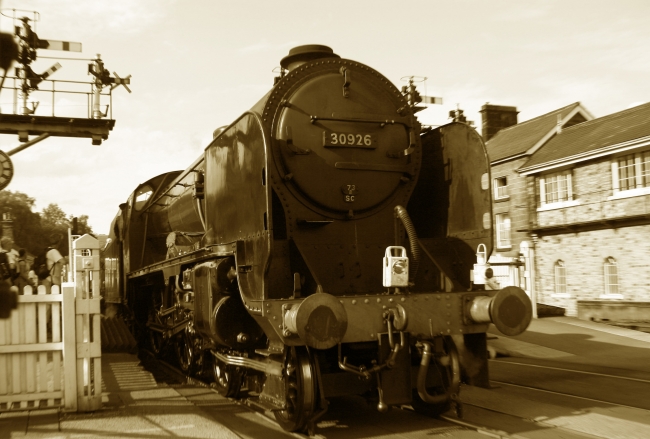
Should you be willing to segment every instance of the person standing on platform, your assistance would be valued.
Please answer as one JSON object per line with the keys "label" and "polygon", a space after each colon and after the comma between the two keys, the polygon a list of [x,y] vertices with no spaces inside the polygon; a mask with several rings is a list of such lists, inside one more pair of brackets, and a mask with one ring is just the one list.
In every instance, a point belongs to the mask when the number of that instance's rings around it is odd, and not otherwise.
{"label": "person standing on platform", "polygon": [[39,284],[39,280],[35,270],[35,266],[33,263],[28,274],[28,278],[30,279],[30,283],[35,290]]}
{"label": "person standing on platform", "polygon": [[64,260],[58,249],[62,239],[62,234],[55,234],[51,236],[50,243],[50,247],[46,254],[47,267],[51,275],[47,279],[43,284],[48,285],[48,290],[55,285],[61,287],[62,283],[62,268]]}
{"label": "person standing on platform", "polygon": [[500,285],[498,281],[494,278],[494,274],[492,268],[487,268],[485,274],[485,290],[498,290],[500,289]]}
{"label": "person standing on platform", "polygon": [[12,286],[15,273],[16,273],[16,263],[15,265],[16,255],[14,250],[13,252],[13,242],[11,238],[7,237],[3,237],[0,240],[0,250],[3,254],[0,261],[3,265],[2,272],[2,280],[6,281],[10,287]]}
{"label": "person standing on platform", "polygon": [[26,257],[26,250],[22,247],[18,252],[18,257],[16,261],[16,268],[17,276],[14,282],[14,286],[18,287],[18,294],[24,294],[24,287],[28,285],[32,285],[33,286],[29,278],[29,271],[27,266]]}

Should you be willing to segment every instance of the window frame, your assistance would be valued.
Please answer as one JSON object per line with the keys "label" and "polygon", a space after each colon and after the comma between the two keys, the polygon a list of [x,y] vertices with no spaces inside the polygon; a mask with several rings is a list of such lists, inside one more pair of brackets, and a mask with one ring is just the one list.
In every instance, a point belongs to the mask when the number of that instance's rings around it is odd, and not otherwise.
{"label": "window frame", "polygon": [[566,266],[563,260],[559,259],[554,263],[554,292],[551,297],[557,297],[566,298],[571,297],[567,290]]}
{"label": "window frame", "polygon": [[[505,199],[509,198],[508,187],[508,176],[501,176],[493,179],[494,195],[495,200]],[[497,183],[504,180],[505,184],[501,185]],[[500,193],[501,188],[502,189],[504,193]]]}
{"label": "window frame", "polygon": [[[512,249],[512,238],[511,234],[512,226],[511,228],[512,222],[508,212],[495,214],[496,246],[497,249]],[[507,236],[505,240],[504,238],[503,233],[507,231]],[[504,224],[508,224],[506,228],[503,227]],[[504,219],[504,221],[500,221],[500,217]]]}
{"label": "window frame", "polygon": [[[642,151],[630,153],[613,157],[611,161],[612,187],[612,198],[623,198],[650,194],[650,150],[644,150]],[[626,159],[633,163],[624,167],[633,171],[633,175],[624,177],[625,181],[633,180],[635,184],[631,188],[628,184],[622,185],[621,176],[621,162]],[[622,190],[621,186],[628,186]]]}
{"label": "window frame", "polygon": [[[575,204],[576,200],[574,198],[572,168],[560,171],[540,175],[539,180],[540,209],[554,207],[564,207]],[[564,180],[566,188],[566,199],[562,199],[558,196],[557,201],[547,202],[547,181],[553,177],[564,177]],[[558,188],[558,194],[560,193]]]}
{"label": "window frame", "polygon": [[604,294],[601,295],[601,298],[618,299],[622,299],[623,295],[620,291],[620,276],[618,270],[618,264],[615,258],[611,257],[606,257],[603,263]]}
{"label": "window frame", "polygon": [[153,187],[148,184],[145,184],[137,189],[134,194],[133,201],[133,210],[139,211],[143,209],[153,194]]}

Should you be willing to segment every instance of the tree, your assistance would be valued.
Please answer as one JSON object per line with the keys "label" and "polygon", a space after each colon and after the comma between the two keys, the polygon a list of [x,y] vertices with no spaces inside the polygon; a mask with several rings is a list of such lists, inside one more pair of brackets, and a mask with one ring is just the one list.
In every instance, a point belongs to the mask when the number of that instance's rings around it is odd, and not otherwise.
{"label": "tree", "polygon": [[41,221],[42,228],[45,238],[44,242],[46,246],[51,245],[53,236],[60,235],[62,239],[57,248],[61,253],[64,256],[69,253],[67,241],[68,231],[70,224],[65,213],[57,204],[52,203],[42,210]]}
{"label": "tree", "polygon": [[70,224],[67,218],[65,212],[56,204],[52,203],[42,210],[41,217],[44,227],[60,227],[62,226],[67,228]]}
{"label": "tree", "polygon": [[[93,234],[93,231],[91,227],[88,223],[89,216],[85,215],[80,215],[82,216],[77,217],[77,227],[76,234],[80,235],[89,234]],[[70,214],[69,220],[72,225],[75,217]]]}
{"label": "tree", "polygon": [[[72,225],[74,217],[65,213],[56,203],[49,204],[40,214],[33,212],[35,200],[23,193],[4,190],[0,192],[0,213],[10,213],[13,220],[13,229],[15,246],[24,248],[33,255],[39,255],[50,243],[52,235],[59,234],[64,238],[58,248],[63,256],[68,255],[68,245],[67,240],[68,230]],[[92,229],[88,224],[89,216],[81,215],[77,220],[77,233],[82,235],[88,233],[92,233]]]}
{"label": "tree", "polygon": [[0,192],[0,213],[9,213],[13,221],[13,227],[14,241],[18,247],[22,247],[32,254],[39,252],[44,243],[44,238],[41,225],[41,218],[39,214],[32,211],[34,206],[35,200],[23,193],[4,190]]}

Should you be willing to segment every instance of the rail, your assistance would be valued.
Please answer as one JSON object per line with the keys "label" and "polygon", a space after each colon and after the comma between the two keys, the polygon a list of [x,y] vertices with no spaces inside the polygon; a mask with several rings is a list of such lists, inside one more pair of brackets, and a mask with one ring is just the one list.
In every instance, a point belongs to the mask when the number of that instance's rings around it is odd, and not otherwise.
{"label": "rail", "polygon": [[[44,79],[40,84],[41,88],[30,91],[29,97],[48,95],[52,96],[47,103],[31,100],[32,108],[27,107],[27,102],[21,104],[22,97],[21,78],[13,76],[6,79],[13,81],[12,85],[5,84],[0,93],[5,90],[12,90],[12,100],[10,104],[0,101],[0,114],[28,115],[46,115],[57,117],[93,118],[93,96],[95,92],[92,82]],[[113,119],[112,110],[112,87],[106,87],[105,91],[100,92],[100,96],[108,97],[109,102],[102,116]],[[60,107],[86,107],[86,114],[69,112],[64,112]],[[70,96],[78,97],[80,101],[70,100]],[[43,84],[49,83],[49,89],[44,89]],[[44,114],[43,109],[49,109],[48,114]],[[11,105],[11,111],[6,110]],[[85,99],[80,97],[85,95]]]}

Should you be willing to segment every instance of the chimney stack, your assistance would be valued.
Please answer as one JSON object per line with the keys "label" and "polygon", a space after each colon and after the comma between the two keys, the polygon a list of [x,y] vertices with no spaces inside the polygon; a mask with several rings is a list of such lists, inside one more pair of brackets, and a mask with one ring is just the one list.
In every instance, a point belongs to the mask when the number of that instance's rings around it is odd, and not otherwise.
{"label": "chimney stack", "polygon": [[517,118],[518,112],[516,107],[510,106],[500,106],[487,103],[481,107],[480,113],[482,114],[482,135],[485,142],[491,139],[496,133],[502,129],[518,124]]}

